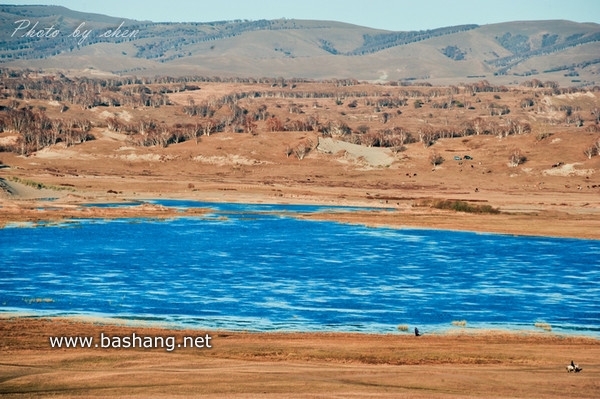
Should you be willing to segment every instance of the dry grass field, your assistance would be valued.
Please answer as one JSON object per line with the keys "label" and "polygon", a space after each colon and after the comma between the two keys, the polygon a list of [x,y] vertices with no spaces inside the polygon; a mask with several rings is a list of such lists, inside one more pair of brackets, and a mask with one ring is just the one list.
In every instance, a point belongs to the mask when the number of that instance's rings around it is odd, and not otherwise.
{"label": "dry grass field", "polygon": [[[50,348],[49,336],[112,336],[176,337],[180,343],[184,336],[205,336],[206,331],[114,326],[91,321],[30,319],[0,319],[0,339],[3,355],[0,364],[0,395],[9,398],[38,397],[70,398],[75,397],[183,397],[236,398],[259,397],[295,398],[368,397],[391,398],[562,398],[566,397],[597,398],[600,391],[600,342],[594,339],[573,337],[568,338],[538,333],[464,332],[416,337],[405,333],[382,335],[331,333],[252,333],[210,332],[212,348],[183,348],[167,351],[163,348],[146,349]],[[566,367],[573,358],[584,370],[579,373],[566,373]]]}

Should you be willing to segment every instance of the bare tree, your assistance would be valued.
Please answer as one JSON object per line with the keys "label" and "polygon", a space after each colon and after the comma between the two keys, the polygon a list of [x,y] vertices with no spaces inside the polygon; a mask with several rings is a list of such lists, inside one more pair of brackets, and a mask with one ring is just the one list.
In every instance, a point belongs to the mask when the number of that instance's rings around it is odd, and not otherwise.
{"label": "bare tree", "polygon": [[293,152],[294,154],[294,150],[291,146],[287,145],[286,148],[285,152],[286,156],[286,157],[290,158],[289,157]]}
{"label": "bare tree", "polygon": [[311,129],[310,124],[309,126],[306,122],[299,120],[290,120],[292,121],[288,121],[283,127],[283,130],[288,131],[310,131]]}
{"label": "bare tree", "polygon": [[148,133],[153,130],[157,129],[157,122],[153,120],[147,120],[143,119],[139,121],[139,133],[143,135]]}
{"label": "bare tree", "polygon": [[425,147],[429,147],[434,144],[438,137],[436,132],[434,131],[432,127],[428,126],[424,127],[419,133],[419,139]]}
{"label": "bare tree", "polygon": [[203,124],[202,125],[202,131],[203,135],[208,136],[216,130],[217,122],[213,119],[208,118],[210,119],[205,120]]}
{"label": "bare tree", "polygon": [[360,136],[360,143],[365,146],[370,147],[381,146],[381,139],[382,135],[378,132],[370,132]]}
{"label": "bare tree", "polygon": [[430,163],[435,167],[442,164],[444,162],[444,158],[436,151],[435,151],[433,152],[432,152],[429,158]]}
{"label": "bare tree", "polygon": [[259,106],[259,107],[255,115],[257,120],[265,120],[269,117],[269,113],[267,111],[267,106],[263,104],[264,105]]}
{"label": "bare tree", "polygon": [[267,127],[267,131],[272,132],[276,132],[283,131],[284,129],[284,125],[279,118],[278,118],[274,116],[270,118],[269,118],[266,123]]}
{"label": "bare tree", "polygon": [[509,156],[509,164],[511,167],[515,167],[526,162],[527,158],[526,157],[520,149],[513,149],[510,155]]}
{"label": "bare tree", "polygon": [[31,110],[27,109],[22,109],[18,110],[14,109],[10,109],[8,113],[7,124],[9,128],[18,132],[22,132],[24,130],[33,123],[34,116]]}
{"label": "bare tree", "polygon": [[399,135],[393,135],[388,138],[386,138],[386,146],[391,148],[392,152],[396,154],[400,152],[405,150],[406,148],[404,145],[404,137]]}
{"label": "bare tree", "polygon": [[106,120],[108,129],[111,131],[120,132],[124,129],[124,125],[115,117],[108,117]]}
{"label": "bare tree", "polygon": [[163,147],[167,147],[174,137],[173,138],[173,133],[170,127],[164,123],[159,126],[158,131],[157,140],[158,138],[158,144]]}
{"label": "bare tree", "polygon": [[300,143],[294,148],[294,152],[296,156],[299,160],[301,160],[308,154],[309,150],[309,149],[304,143]]}
{"label": "bare tree", "polygon": [[476,118],[472,120],[472,126],[475,134],[478,135],[482,134],[484,130],[484,126],[485,122],[482,117],[476,117]]}
{"label": "bare tree", "polygon": [[306,130],[318,131],[319,129],[320,124],[318,116],[309,116],[308,118],[307,116],[305,123],[310,129],[308,129]]}
{"label": "bare tree", "polygon": [[256,129],[257,125],[254,121],[254,117],[247,115],[244,119],[243,124],[245,132],[255,135],[256,133]]}
{"label": "bare tree", "polygon": [[359,133],[364,134],[368,133],[370,129],[369,126],[362,124],[355,129],[359,132]]}
{"label": "bare tree", "polygon": [[596,108],[592,109],[591,113],[594,118],[594,120],[596,124],[600,123],[600,110],[598,107],[594,107]]}
{"label": "bare tree", "polygon": [[89,132],[91,129],[91,122],[87,119],[79,119],[75,121],[77,127],[83,132]]}
{"label": "bare tree", "polygon": [[331,121],[326,128],[325,127],[323,133],[332,136],[341,136],[346,135],[351,133],[351,129],[350,128],[345,122],[341,121]]}
{"label": "bare tree", "polygon": [[593,145],[588,147],[583,151],[585,155],[588,159],[591,159],[595,154],[596,156],[596,149],[595,145]]}
{"label": "bare tree", "polygon": [[293,150],[294,153],[299,160],[301,160],[312,150],[313,144],[311,140],[310,139],[306,139],[301,142],[294,147]]}
{"label": "bare tree", "polygon": [[195,140],[195,143],[198,144],[202,129],[202,127],[197,123],[195,124],[186,124],[182,126],[182,132],[186,140]]}

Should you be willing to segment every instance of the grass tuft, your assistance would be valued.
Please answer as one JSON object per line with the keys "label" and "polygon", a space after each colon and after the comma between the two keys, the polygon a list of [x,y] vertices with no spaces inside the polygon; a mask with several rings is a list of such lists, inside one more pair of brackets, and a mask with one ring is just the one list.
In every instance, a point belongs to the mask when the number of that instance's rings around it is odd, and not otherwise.
{"label": "grass tuft", "polygon": [[49,189],[57,191],[67,190],[70,191],[75,191],[73,188],[64,186],[46,185],[42,183],[26,179],[22,179],[17,177],[9,177],[10,180],[24,185],[32,187],[39,190],[45,189]]}
{"label": "grass tuft", "polygon": [[456,320],[451,322],[452,325],[458,327],[466,327],[467,323],[467,321],[465,320]]}
{"label": "grass tuft", "polygon": [[537,328],[539,328],[549,332],[552,331],[552,327],[551,326],[549,323],[542,321],[538,321],[540,322],[535,322],[534,326]]}

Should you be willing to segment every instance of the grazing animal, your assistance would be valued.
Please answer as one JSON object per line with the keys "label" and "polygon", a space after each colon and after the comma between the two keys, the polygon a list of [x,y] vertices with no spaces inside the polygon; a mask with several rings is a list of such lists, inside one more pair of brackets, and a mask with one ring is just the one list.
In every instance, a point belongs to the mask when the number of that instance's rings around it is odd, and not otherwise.
{"label": "grazing animal", "polygon": [[573,372],[577,373],[582,371],[583,370],[578,364],[574,364],[573,360],[572,362],[571,360],[571,364],[566,367],[567,372],[569,373]]}
{"label": "grazing animal", "polygon": [[414,332],[416,337],[417,335],[417,337],[422,335],[420,333],[418,329],[418,328],[415,327]]}

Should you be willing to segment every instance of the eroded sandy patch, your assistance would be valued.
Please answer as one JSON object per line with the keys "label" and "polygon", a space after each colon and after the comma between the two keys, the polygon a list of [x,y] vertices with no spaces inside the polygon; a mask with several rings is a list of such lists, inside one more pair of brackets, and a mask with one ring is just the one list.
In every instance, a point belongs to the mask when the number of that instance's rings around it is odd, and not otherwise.
{"label": "eroded sandy patch", "polygon": [[221,166],[230,165],[246,165],[248,166],[266,164],[270,163],[270,162],[253,159],[246,158],[242,156],[234,154],[229,154],[225,156],[209,156],[199,155],[193,158],[194,161],[203,163],[208,164]]}
{"label": "eroded sandy patch", "polygon": [[584,176],[593,174],[596,171],[593,169],[576,169],[575,166],[577,165],[581,165],[581,163],[573,163],[569,164],[564,164],[558,167],[550,169],[543,170],[543,175],[556,176]]}
{"label": "eroded sandy patch", "polygon": [[319,142],[317,146],[317,150],[329,154],[343,154],[343,158],[339,161],[346,163],[350,160],[363,165],[365,164],[372,167],[385,167],[390,166],[393,162],[395,158],[391,155],[391,151],[387,148],[367,147],[359,145],[336,140],[331,138],[319,138]]}

